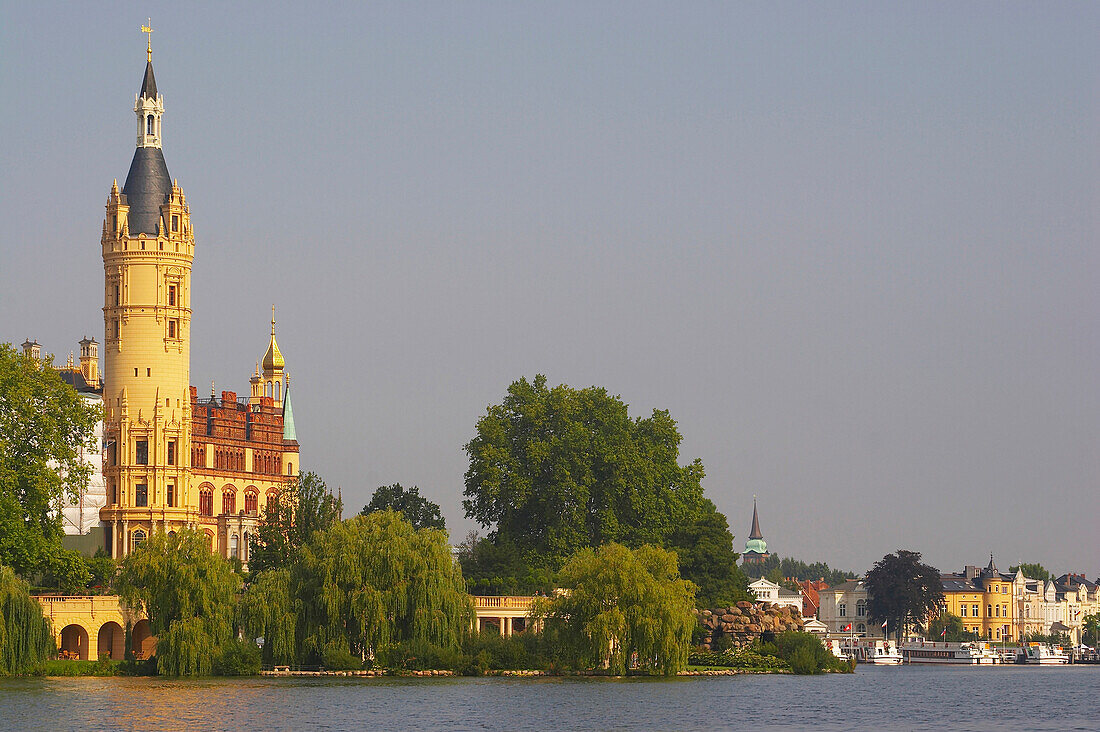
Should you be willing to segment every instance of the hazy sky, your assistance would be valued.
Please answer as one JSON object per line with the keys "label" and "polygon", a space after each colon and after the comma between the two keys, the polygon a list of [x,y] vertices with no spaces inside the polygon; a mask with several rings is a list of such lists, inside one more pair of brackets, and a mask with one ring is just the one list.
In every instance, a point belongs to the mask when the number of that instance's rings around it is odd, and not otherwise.
{"label": "hazy sky", "polygon": [[603,385],[641,415],[667,407],[685,435],[680,460],[703,459],[706,491],[726,515],[742,549],[757,493],[763,531],[774,552],[860,571],[898,547],[914,549],[945,571],[970,563],[1038,561],[1054,571],[1100,572],[1100,5],[1093,3],[321,3],[5,3],[0,11],[0,342],[36,338],[62,362],[84,333],[103,339],[100,225],[112,179],[124,180],[133,151],[146,39],[137,30],[150,14],[167,164],[187,194],[196,231],[191,382],[247,394],[248,378],[266,347],[271,303],[278,305],[278,339],[289,368],[303,468],[317,470],[355,512],[380,484],[400,481],[440,503],[456,541],[472,526],[461,510],[466,444],[487,405],[499,402],[511,380],[544,372],[552,384]]}

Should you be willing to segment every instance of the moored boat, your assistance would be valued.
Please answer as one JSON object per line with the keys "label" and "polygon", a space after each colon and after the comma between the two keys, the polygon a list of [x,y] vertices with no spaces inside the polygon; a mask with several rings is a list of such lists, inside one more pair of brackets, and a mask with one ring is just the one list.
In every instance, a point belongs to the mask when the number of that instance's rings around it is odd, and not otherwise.
{"label": "moored boat", "polygon": [[1065,652],[1061,646],[1055,646],[1043,643],[1029,643],[1024,650],[1026,654],[1026,664],[1049,665],[1061,665],[1069,663],[1069,655]]}
{"label": "moored boat", "polygon": [[947,642],[933,642],[919,640],[904,642],[899,648],[906,663],[960,664],[969,665],[992,665],[1000,662],[1000,658],[988,643],[980,642],[953,643]]}
{"label": "moored boat", "polygon": [[898,665],[902,663],[903,657],[897,646],[894,642],[887,640],[857,639],[845,639],[839,642],[839,648],[844,657],[854,657],[858,663],[866,663],[878,665]]}

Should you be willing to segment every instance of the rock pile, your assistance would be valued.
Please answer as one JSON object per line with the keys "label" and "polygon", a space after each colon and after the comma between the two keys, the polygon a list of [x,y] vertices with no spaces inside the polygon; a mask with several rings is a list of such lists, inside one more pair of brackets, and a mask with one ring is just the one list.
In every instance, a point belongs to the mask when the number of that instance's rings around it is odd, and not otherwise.
{"label": "rock pile", "polygon": [[756,604],[746,601],[740,601],[733,607],[696,611],[699,615],[706,635],[702,644],[709,649],[714,649],[723,636],[728,637],[733,648],[741,648],[749,646],[765,632],[779,633],[789,630],[802,630],[803,622],[800,610],[786,606],[779,606],[766,602]]}

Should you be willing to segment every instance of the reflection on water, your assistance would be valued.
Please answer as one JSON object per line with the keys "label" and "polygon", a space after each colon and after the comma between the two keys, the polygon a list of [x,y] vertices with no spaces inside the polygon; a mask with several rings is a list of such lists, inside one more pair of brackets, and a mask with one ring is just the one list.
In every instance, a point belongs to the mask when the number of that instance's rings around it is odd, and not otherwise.
{"label": "reflection on water", "polygon": [[538,679],[272,679],[172,681],[157,679],[0,679],[0,729],[305,729],[357,730],[371,727],[394,729],[513,730],[540,727],[549,730],[598,729],[792,729],[841,730],[864,729],[942,729],[963,730],[1064,729],[1094,730],[1100,727],[1100,713],[1093,711],[1100,684],[1100,666],[1039,668],[861,667],[856,674],[815,677],[747,676],[665,680]]}

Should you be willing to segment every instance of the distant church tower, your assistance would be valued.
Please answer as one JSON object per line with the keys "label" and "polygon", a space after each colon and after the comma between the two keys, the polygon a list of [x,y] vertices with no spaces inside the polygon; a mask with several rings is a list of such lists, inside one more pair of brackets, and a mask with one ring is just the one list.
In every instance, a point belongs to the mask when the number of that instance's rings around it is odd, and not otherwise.
{"label": "distant church tower", "polygon": [[121,558],[154,530],[169,530],[191,524],[197,515],[197,502],[188,490],[191,443],[191,401],[189,385],[191,282],[194,241],[188,206],[182,189],[171,181],[162,151],[163,97],[158,93],[149,48],[143,81],[133,107],[137,118],[136,149],[122,190],[115,181],[110,190],[101,239],[104,273],[105,437],[108,448],[104,469],[108,501],[100,516],[108,523],[111,554]]}
{"label": "distant church tower", "polygon": [[751,530],[743,555],[743,564],[759,564],[764,562],[769,556],[767,549],[767,544],[763,537],[759,524],[758,515],[755,496],[754,499],[754,507]]}

